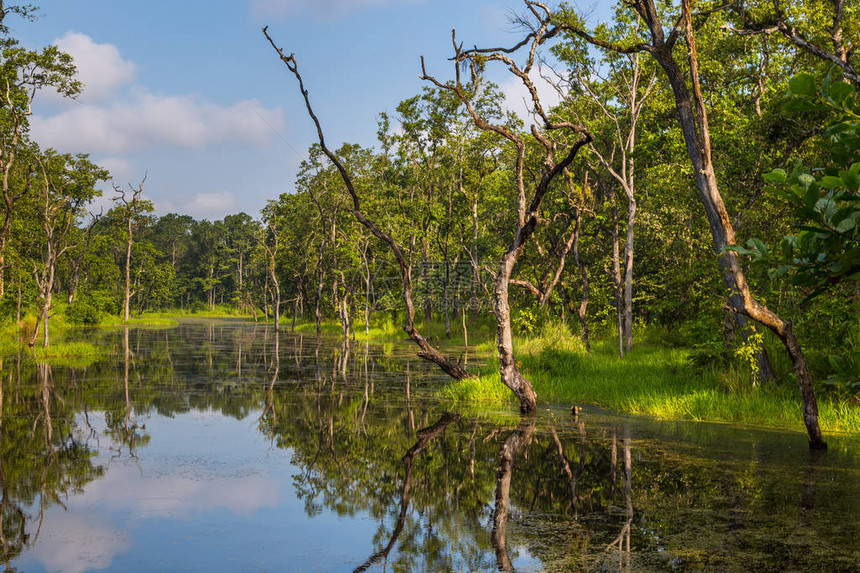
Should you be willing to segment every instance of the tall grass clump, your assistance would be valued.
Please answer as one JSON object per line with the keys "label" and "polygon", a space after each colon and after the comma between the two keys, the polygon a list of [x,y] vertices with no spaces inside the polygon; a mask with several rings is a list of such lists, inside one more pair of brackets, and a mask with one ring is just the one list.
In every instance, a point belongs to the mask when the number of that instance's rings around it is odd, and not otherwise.
{"label": "tall grass clump", "polygon": [[[534,336],[522,339],[515,346],[519,366],[523,374],[531,381],[540,402],[571,405],[585,403],[629,413],[671,419],[718,422],[775,427],[804,432],[797,387],[789,381],[779,384],[755,385],[753,373],[740,362],[702,367],[690,360],[692,349],[666,346],[660,339],[649,334],[639,338],[632,351],[619,359],[616,340],[610,336],[592,343],[593,352],[589,355],[580,339],[561,324],[544,324]],[[491,360],[476,378],[449,383],[442,392],[445,397],[453,401],[501,405],[515,402],[510,391],[501,384],[495,362]],[[820,423],[824,432],[860,435],[860,406],[849,399],[825,394],[819,398]],[[776,369],[781,370],[783,364],[776,360]]]}
{"label": "tall grass clump", "polygon": [[63,342],[49,345],[48,347],[34,347],[32,351],[36,359],[42,361],[47,361],[51,363],[63,363],[68,360],[78,363],[80,361],[90,362],[96,360],[100,355],[99,349],[91,343],[84,341],[78,341],[74,342]]}

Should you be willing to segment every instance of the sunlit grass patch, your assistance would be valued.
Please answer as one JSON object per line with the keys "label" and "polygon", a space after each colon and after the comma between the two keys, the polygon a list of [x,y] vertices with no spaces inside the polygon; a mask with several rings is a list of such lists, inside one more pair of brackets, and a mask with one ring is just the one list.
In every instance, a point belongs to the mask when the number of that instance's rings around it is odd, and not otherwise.
{"label": "sunlit grass patch", "polygon": [[63,342],[49,345],[48,347],[33,347],[32,352],[36,360],[47,362],[53,365],[82,366],[86,366],[91,364],[97,360],[101,355],[100,351],[97,347],[90,343],[85,341],[78,341],[74,342]]}
{"label": "sunlit grass patch", "polygon": [[498,404],[515,403],[515,398],[511,391],[501,383],[498,370],[493,371],[489,368],[482,371],[478,376],[448,383],[441,392],[446,399],[456,402],[465,402],[491,404]]}
{"label": "sunlit grass patch", "polygon": [[[558,326],[546,326],[537,336],[520,341],[515,347],[520,371],[532,382],[539,402],[571,405],[585,403],[619,411],[664,419],[721,422],[804,431],[799,393],[795,384],[753,386],[751,376],[737,368],[696,370],[688,361],[689,349],[664,347],[657,342],[642,340],[621,360],[617,353],[617,340],[606,339],[593,343],[593,354],[587,353],[579,337]],[[486,404],[516,404],[513,394],[501,384],[497,370],[492,362],[477,378],[449,383],[442,392],[446,398],[458,402],[472,402]],[[827,395],[819,395],[820,424],[824,433],[842,433],[860,435],[860,404]]]}
{"label": "sunlit grass patch", "polygon": [[122,317],[114,316],[105,316],[96,326],[103,327],[145,326],[147,327],[166,326],[170,327],[178,325],[175,316],[191,316],[189,315],[173,315],[169,313],[154,313],[150,314],[146,313],[140,316],[131,316],[128,322],[124,321]]}

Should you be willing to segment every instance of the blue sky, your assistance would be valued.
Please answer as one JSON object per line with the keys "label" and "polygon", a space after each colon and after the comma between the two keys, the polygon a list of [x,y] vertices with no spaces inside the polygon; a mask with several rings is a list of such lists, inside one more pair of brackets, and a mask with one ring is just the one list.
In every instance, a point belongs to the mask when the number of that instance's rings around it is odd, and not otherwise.
{"label": "blue sky", "polygon": [[[430,72],[443,79],[451,76],[451,27],[466,44],[509,45],[520,37],[507,21],[510,14],[523,8],[517,0],[248,0],[119,2],[115,0],[37,0],[41,16],[34,22],[11,21],[14,35],[30,48],[56,43],[75,57],[86,90],[75,102],[64,101],[49,93],[37,95],[32,122],[33,136],[41,145],[65,152],[89,152],[94,160],[111,170],[116,185],[136,184],[147,173],[145,193],[155,203],[157,215],[173,211],[213,220],[242,210],[256,217],[267,200],[292,190],[298,163],[316,137],[293,79],[263,37],[261,29],[264,24],[287,53],[294,52],[331,146],[347,141],[369,146],[375,143],[377,113],[393,110],[400,101],[421,92],[419,57],[424,54]],[[513,82],[503,86],[514,109],[521,99]],[[605,12],[607,3],[581,1],[580,6]]]}

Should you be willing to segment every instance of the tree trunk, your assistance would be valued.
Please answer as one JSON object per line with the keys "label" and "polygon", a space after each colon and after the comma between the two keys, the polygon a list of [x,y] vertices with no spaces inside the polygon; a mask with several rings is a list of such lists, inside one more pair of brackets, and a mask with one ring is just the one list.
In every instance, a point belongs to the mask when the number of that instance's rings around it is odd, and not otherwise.
{"label": "tree trunk", "polygon": [[582,287],[582,298],[578,310],[578,316],[581,328],[582,338],[586,348],[587,352],[591,353],[587,316],[587,310],[589,299],[589,286],[587,269],[581,257],[579,249],[579,243],[581,227],[581,209],[576,209],[573,249],[574,259],[580,272]]}
{"label": "tree trunk", "polygon": [[317,335],[321,335],[321,301],[324,285],[324,276],[322,268],[322,262],[324,246],[325,243],[323,239],[320,244],[318,252],[317,271],[318,282],[317,286],[315,302],[315,311],[316,329]]}
{"label": "tree trunk", "polygon": [[478,202],[476,193],[472,203],[472,234],[473,250],[471,264],[472,262],[473,278],[470,296],[470,318],[473,322],[477,315],[478,306],[477,295],[477,290],[480,283],[480,272],[478,258],[478,239],[479,235],[478,218]]}
{"label": "tree trunk", "polygon": [[268,302],[269,292],[269,277],[267,273],[264,283],[263,294],[263,306],[264,318],[266,322],[268,322],[269,316],[269,306]]}
{"label": "tree trunk", "polygon": [[52,300],[52,287],[54,271],[53,264],[52,267],[49,271],[50,275],[49,284],[45,292],[43,309],[44,321],[43,327],[44,331],[43,345],[47,348],[49,345],[49,323]]}
{"label": "tree trunk", "polygon": [[624,359],[624,332],[623,285],[620,264],[619,223],[618,210],[616,200],[615,191],[610,186],[608,194],[612,207],[611,211],[612,215],[611,240],[612,240],[612,276],[615,288],[615,299],[617,320],[619,357]]}
{"label": "tree trunk", "polygon": [[17,294],[16,317],[16,323],[19,323],[21,321],[22,307],[22,279],[19,273],[17,284]]}
{"label": "tree trunk", "polygon": [[623,295],[624,317],[623,324],[625,347],[626,352],[631,351],[633,339],[632,328],[633,321],[632,304],[632,293],[634,253],[634,228],[636,208],[636,201],[632,194],[628,196],[628,219],[627,238],[625,248],[625,258],[624,291]]}
{"label": "tree trunk", "polygon": [[[724,248],[736,242],[733,228],[718,188],[712,162],[710,138],[706,112],[698,81],[698,64],[688,0],[682,2],[687,32],[688,52],[697,114],[693,112],[694,99],[687,86],[684,74],[672,55],[671,50],[664,47],[653,52],[656,60],[666,73],[674,94],[680,124],[702,202],[708,219],[716,250],[720,253],[719,263],[724,285],[731,291],[730,304],[733,311],[743,314],[769,328],[784,344],[792,361],[803,404],[803,416],[810,442],[810,447],[814,449],[826,449],[826,443],[819,427],[817,403],[811,375],[801,347],[796,338],[790,325],[753,298],[748,285],[737,254]],[[661,25],[655,21],[656,11],[640,12],[654,31]]]}
{"label": "tree trunk", "polygon": [[291,332],[294,332],[297,319],[297,317],[302,296],[303,281],[300,274],[296,298],[294,302],[294,310],[292,320],[291,328]]}
{"label": "tree trunk", "polygon": [[131,286],[130,265],[131,259],[131,253],[133,241],[132,230],[132,215],[128,214],[127,230],[128,234],[125,264],[125,286],[124,291],[123,314],[124,321],[128,322],[130,318],[130,300],[131,294],[130,290]]}
{"label": "tree trunk", "polygon": [[276,333],[280,332],[280,317],[281,295],[280,285],[275,272],[274,265],[270,269],[270,276],[274,291],[273,309],[274,327]]}
{"label": "tree trunk", "polygon": [[263,33],[288,69],[296,78],[305,102],[308,113],[314,123],[322,151],[336,167],[352,200],[352,213],[356,220],[365,227],[376,237],[386,243],[394,256],[401,271],[403,294],[407,312],[407,318],[404,330],[410,338],[421,349],[417,356],[437,364],[447,374],[456,379],[470,378],[469,373],[458,364],[454,364],[433,347],[417,330],[414,325],[414,307],[412,299],[411,265],[393,237],[375,225],[361,210],[361,200],[356,190],[351,177],[337,156],[327,147],[319,120],[314,113],[294,56],[287,56],[276,45],[264,28]]}
{"label": "tree trunk", "polygon": [[507,386],[517,397],[520,401],[520,411],[524,414],[534,412],[536,408],[536,396],[529,381],[519,372],[513,350],[508,293],[511,272],[522,250],[523,244],[516,240],[514,246],[502,257],[493,290],[497,328],[497,346],[499,358],[501,382]]}
{"label": "tree trunk", "polygon": [[426,292],[423,304],[423,308],[425,325],[428,325],[432,318],[432,294],[428,286],[429,272],[430,263],[429,256],[429,245],[426,236],[422,240],[423,255],[422,274],[422,278]]}

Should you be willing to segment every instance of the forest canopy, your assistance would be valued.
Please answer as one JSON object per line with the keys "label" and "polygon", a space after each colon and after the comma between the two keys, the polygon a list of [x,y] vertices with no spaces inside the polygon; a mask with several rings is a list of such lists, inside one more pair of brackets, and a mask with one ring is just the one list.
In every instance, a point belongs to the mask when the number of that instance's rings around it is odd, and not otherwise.
{"label": "forest canopy", "polygon": [[[412,98],[378,104],[396,111],[379,114],[377,146],[325,142],[325,118],[313,115],[314,86],[301,84],[308,112],[319,130],[319,143],[310,148],[291,190],[271,199],[259,214],[238,213],[214,222],[174,213],[158,216],[145,196],[145,180],[113,183],[113,207],[102,214],[89,211],[111,175],[83,154],[59,154],[29,137],[32,102],[49,90],[71,98],[82,90],[72,59],[53,46],[29,51],[2,28],[2,72],[7,89],[0,94],[0,164],[4,199],[0,235],[0,318],[10,324],[27,324],[29,344],[50,344],[48,321],[57,313],[69,324],[96,324],[111,315],[128,319],[148,311],[228,309],[281,323],[336,322],[347,339],[381,321],[401,322],[421,355],[458,380],[473,375],[439,351],[421,329],[438,319],[448,336],[484,320],[496,331],[502,381],[520,398],[523,411],[535,408],[526,376],[519,372],[512,342],[551,322],[565,323],[589,347],[591,338],[615,338],[620,360],[650,331],[669,344],[691,348],[691,361],[700,368],[742,364],[752,384],[797,384],[811,441],[824,443],[817,428],[816,390],[856,401],[860,385],[860,200],[860,81],[855,50],[860,33],[860,6],[839,0],[717,2],[636,0],[618,3],[612,20],[589,27],[574,5],[526,1],[514,23],[522,33],[520,44],[483,49],[478,38],[455,38],[448,75],[423,74]],[[488,79],[496,68],[520,80],[529,96],[530,117],[522,119],[505,108],[500,88]],[[266,34],[289,72],[301,83],[300,63]],[[30,9],[0,5],[0,18],[27,17]],[[541,97],[539,81],[556,89],[558,104]]]}

